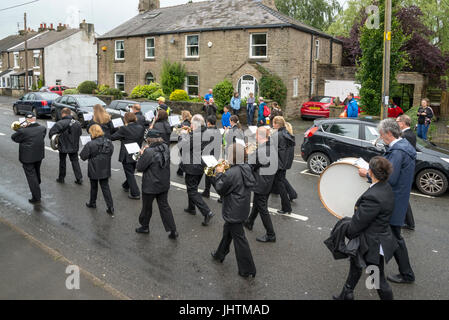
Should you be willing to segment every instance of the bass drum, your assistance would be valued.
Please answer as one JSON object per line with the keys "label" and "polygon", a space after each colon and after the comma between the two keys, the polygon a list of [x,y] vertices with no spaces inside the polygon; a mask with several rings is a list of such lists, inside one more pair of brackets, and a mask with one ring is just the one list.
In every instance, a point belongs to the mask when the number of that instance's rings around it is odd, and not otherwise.
{"label": "bass drum", "polygon": [[338,161],[327,167],[323,172],[320,177],[318,185],[318,193],[321,201],[325,208],[333,215],[339,219],[346,217],[352,217],[354,213],[354,208],[357,201],[364,192],[368,189],[370,185],[365,178],[360,177],[358,173],[359,168],[355,164],[358,158],[346,158]]}

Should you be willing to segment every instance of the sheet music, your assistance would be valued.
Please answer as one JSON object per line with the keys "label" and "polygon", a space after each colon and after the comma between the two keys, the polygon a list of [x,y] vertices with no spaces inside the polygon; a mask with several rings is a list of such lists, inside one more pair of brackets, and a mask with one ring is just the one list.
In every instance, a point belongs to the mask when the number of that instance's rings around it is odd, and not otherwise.
{"label": "sheet music", "polygon": [[120,110],[120,114],[123,118],[125,116],[126,112],[122,110]]}
{"label": "sheet music", "polygon": [[129,144],[125,144],[125,147],[129,155],[130,154],[134,154],[138,152],[140,152],[140,148],[138,144],[136,143],[131,143]]}
{"label": "sheet music", "polygon": [[244,141],[244,140],[237,138],[235,140],[236,143],[240,144],[245,147],[246,145]]}
{"label": "sheet music", "polygon": [[49,121],[47,121],[47,128],[50,129],[55,125],[55,122]]}
{"label": "sheet music", "polygon": [[18,120],[20,123],[25,122],[26,119],[24,118],[19,118],[19,120]]}
{"label": "sheet music", "polygon": [[145,116],[146,120],[148,121],[152,121],[154,117],[154,112],[152,111],[150,111],[146,113]]}
{"label": "sheet music", "polygon": [[256,134],[257,130],[257,126],[250,126],[248,127],[251,132],[251,133]]}
{"label": "sheet music", "polygon": [[87,114],[83,114],[84,121],[91,121],[93,117],[93,114],[91,113],[85,113]]}
{"label": "sheet music", "polygon": [[124,124],[121,118],[115,118],[117,119],[113,119],[112,121],[114,128],[118,128],[122,126],[124,126]]}
{"label": "sheet music", "polygon": [[204,155],[206,156],[202,156],[202,158],[205,163],[207,167],[215,167],[218,163],[218,162],[214,156],[210,155]]}
{"label": "sheet music", "polygon": [[364,169],[369,170],[369,163],[364,160],[363,158],[359,158],[354,164],[358,167]]}
{"label": "sheet music", "polygon": [[219,130],[222,136],[224,134],[225,130],[222,128],[219,129]]}
{"label": "sheet music", "polygon": [[169,122],[171,126],[176,126],[180,124],[181,124],[180,117],[176,115],[174,116],[169,116]]}
{"label": "sheet music", "polygon": [[91,136],[80,136],[81,141],[82,145],[86,145],[87,143],[91,141]]}

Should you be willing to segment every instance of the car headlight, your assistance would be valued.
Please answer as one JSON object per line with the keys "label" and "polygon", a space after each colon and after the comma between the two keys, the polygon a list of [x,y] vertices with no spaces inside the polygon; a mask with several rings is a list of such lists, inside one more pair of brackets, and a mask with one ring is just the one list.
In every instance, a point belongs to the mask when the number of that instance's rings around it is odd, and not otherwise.
{"label": "car headlight", "polygon": [[440,158],[443,160],[448,163],[449,163],[449,158]]}

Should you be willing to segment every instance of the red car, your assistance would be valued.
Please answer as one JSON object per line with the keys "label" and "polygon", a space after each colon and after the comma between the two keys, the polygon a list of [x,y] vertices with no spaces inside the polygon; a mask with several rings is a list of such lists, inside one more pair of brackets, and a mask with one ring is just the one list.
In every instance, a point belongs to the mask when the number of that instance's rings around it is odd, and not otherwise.
{"label": "red car", "polygon": [[43,92],[50,92],[55,93],[61,96],[63,95],[63,91],[66,91],[64,90],[69,89],[68,87],[59,85],[55,85],[55,86],[46,87],[42,87],[40,91]]}
{"label": "red car", "polygon": [[[391,118],[396,118],[404,113],[403,109],[391,101],[388,110],[388,117]],[[362,113],[363,113],[363,111],[361,107],[361,98],[357,96],[355,98],[357,102],[359,105],[359,114]]]}
{"label": "red car", "polygon": [[329,107],[334,104],[335,97],[325,96],[316,96],[309,101],[303,104],[301,110],[301,114],[302,118],[329,118]]}

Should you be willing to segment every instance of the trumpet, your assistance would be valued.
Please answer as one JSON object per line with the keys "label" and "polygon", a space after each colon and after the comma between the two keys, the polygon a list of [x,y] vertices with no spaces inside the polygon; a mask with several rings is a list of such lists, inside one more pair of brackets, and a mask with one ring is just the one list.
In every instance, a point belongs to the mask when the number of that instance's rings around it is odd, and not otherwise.
{"label": "trumpet", "polygon": [[225,172],[231,167],[229,163],[225,160],[221,160],[216,166],[210,167],[206,167],[204,170],[206,176],[211,177],[215,177],[216,175],[215,169],[219,166],[224,166],[224,172]]}
{"label": "trumpet", "polygon": [[141,150],[142,151],[137,152],[132,155],[132,159],[137,162],[143,154],[143,153],[148,146],[144,146]]}
{"label": "trumpet", "polygon": [[20,128],[24,128],[28,125],[26,125],[27,121],[26,120],[22,122],[16,121],[14,121],[11,125],[11,129],[15,131],[19,130]]}

